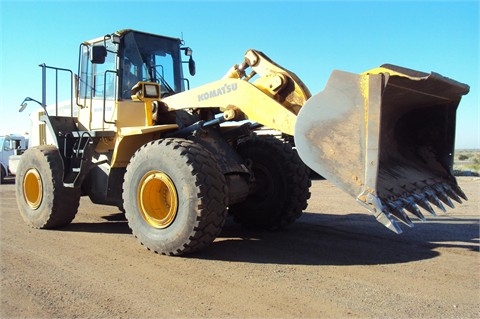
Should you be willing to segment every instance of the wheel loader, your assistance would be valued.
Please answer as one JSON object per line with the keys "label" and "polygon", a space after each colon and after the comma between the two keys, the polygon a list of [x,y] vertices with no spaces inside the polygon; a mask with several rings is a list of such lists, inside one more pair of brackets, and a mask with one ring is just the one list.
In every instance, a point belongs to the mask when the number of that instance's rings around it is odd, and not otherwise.
{"label": "wheel loader", "polygon": [[[445,212],[445,206],[454,207],[452,200],[460,203],[467,199],[452,174],[456,109],[462,96],[469,92],[468,86],[435,73],[425,73],[389,64],[358,74],[333,70],[324,90],[314,96],[297,76],[274,62],[258,50],[248,49],[241,64],[236,64],[219,80],[192,89],[183,74],[184,64],[194,76],[195,66],[191,48],[184,46],[183,40],[132,30],[123,30],[80,44],[78,72],[42,64],[42,112],[35,113],[31,135],[32,146],[22,155],[16,175],[16,196],[22,219],[35,228],[59,228],[70,223],[75,217],[81,196],[88,196],[93,203],[116,206],[124,213],[134,236],[149,250],[165,255],[181,255],[201,250],[213,242],[228,216],[248,227],[274,229],[286,227],[300,217],[310,197],[308,167],[327,179],[352,196],[384,225],[395,232],[401,233],[400,222],[412,228],[412,216],[424,220],[425,212],[435,214],[433,207]],[[56,102],[47,108],[47,84],[51,79],[58,88],[60,73],[68,73],[71,99],[65,104]],[[263,127],[291,136],[294,143],[256,132]]]}

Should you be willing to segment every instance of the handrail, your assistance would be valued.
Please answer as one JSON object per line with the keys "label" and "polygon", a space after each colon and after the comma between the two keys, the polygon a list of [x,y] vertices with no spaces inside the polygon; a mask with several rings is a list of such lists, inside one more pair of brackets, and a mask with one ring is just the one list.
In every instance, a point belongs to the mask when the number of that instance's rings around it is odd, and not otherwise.
{"label": "handrail", "polygon": [[103,122],[109,124],[116,124],[116,122],[114,121],[107,121],[106,118],[106,99],[107,85],[106,80],[107,82],[107,73],[111,73],[115,74],[116,77],[117,73],[117,72],[113,70],[106,70],[104,73],[104,80],[103,99]]}
{"label": "handrail", "polygon": [[39,65],[42,69],[42,104],[46,109],[46,88],[47,86],[46,81],[47,73],[47,69],[55,70],[55,116],[58,116],[58,75],[59,71],[66,72],[70,73],[70,101],[71,117],[73,117],[73,74],[74,74],[71,70],[57,67],[48,66],[44,63]]}

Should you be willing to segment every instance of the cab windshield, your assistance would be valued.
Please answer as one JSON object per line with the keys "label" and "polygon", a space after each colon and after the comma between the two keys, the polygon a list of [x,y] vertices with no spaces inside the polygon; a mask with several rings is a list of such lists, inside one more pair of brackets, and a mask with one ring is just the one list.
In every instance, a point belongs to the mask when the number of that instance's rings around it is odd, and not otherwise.
{"label": "cab windshield", "polygon": [[169,38],[136,32],[130,32],[123,37],[122,74],[122,86],[126,91],[130,90],[132,85],[139,81],[155,82],[160,84],[162,96],[179,92],[184,91],[182,77],[183,79],[180,56],[180,44],[178,39]]}

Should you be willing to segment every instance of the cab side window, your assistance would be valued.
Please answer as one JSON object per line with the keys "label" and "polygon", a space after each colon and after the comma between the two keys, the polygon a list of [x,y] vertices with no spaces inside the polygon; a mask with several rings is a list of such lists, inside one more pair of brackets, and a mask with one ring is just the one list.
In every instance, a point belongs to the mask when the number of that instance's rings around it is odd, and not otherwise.
{"label": "cab side window", "polygon": [[[94,98],[103,99],[105,95],[106,100],[113,100],[115,97],[116,67],[115,69],[116,53],[117,49],[116,44],[111,43],[107,43],[107,55],[103,64],[92,64],[89,58],[90,48],[88,45],[83,45],[81,49],[81,60],[79,74],[80,78],[79,89],[79,97],[84,100]],[[102,45],[105,43],[102,42],[97,45]]]}
{"label": "cab side window", "polygon": [[107,55],[105,59],[105,63],[101,64],[96,64],[92,65],[94,73],[94,98],[99,98],[103,99],[104,95],[107,100],[113,100],[115,97],[115,82],[116,78],[115,73],[115,65],[116,55],[111,51],[116,52],[116,46],[111,43],[107,43]]}
{"label": "cab side window", "polygon": [[9,138],[5,138],[3,146],[3,150],[5,151],[9,151],[12,150],[12,145],[11,145],[12,140]]}

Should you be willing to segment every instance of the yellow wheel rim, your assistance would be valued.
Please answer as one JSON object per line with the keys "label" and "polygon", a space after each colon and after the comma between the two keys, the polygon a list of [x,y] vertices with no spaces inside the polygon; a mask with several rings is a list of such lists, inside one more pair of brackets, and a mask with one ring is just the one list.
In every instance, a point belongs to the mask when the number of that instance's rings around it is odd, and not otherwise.
{"label": "yellow wheel rim", "polygon": [[143,176],[139,184],[137,194],[137,199],[142,216],[147,223],[153,227],[158,228],[165,228],[171,225],[176,217],[178,205],[178,197],[176,189],[171,179],[165,173],[158,171],[150,171]]}
{"label": "yellow wheel rim", "polygon": [[35,210],[39,207],[42,201],[43,197],[43,185],[41,177],[37,170],[32,168],[27,171],[23,180],[23,192],[24,198],[27,203],[31,208]]}

